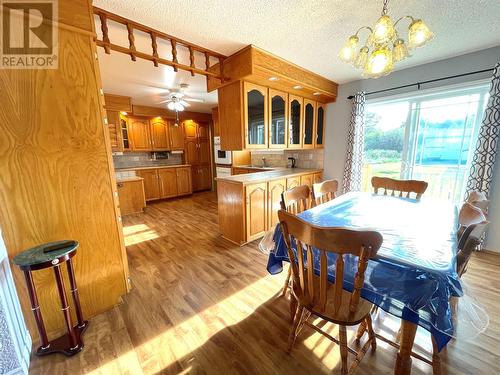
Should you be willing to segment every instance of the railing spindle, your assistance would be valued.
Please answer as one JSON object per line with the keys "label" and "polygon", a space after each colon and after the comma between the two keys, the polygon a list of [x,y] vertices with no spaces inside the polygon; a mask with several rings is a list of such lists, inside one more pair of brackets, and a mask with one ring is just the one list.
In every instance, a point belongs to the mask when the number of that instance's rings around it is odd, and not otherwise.
{"label": "railing spindle", "polygon": [[158,58],[159,58],[157,41],[156,39],[156,35],[152,32],[150,32],[152,48],[153,50],[153,57],[155,58],[153,62],[155,67],[158,67]]}
{"label": "railing spindle", "polygon": [[126,25],[128,33],[129,47],[129,48],[132,52],[130,53],[131,59],[132,61],[136,61],[136,57],[134,53],[136,51],[135,42],[135,38],[133,32],[133,28],[131,24],[129,23],[126,24]]}
{"label": "railing spindle", "polygon": [[204,53],[205,57],[205,65],[206,69],[204,70],[208,71],[210,67],[210,57],[209,53],[205,51]]}
{"label": "railing spindle", "polygon": [[[195,68],[195,62],[194,55],[194,51],[192,46],[189,46],[190,60],[190,67],[193,68]],[[191,72],[191,76],[195,76],[194,71],[192,68]]]}
{"label": "railing spindle", "polygon": [[[172,55],[172,59],[173,63],[176,64],[178,63],[177,54],[177,50],[176,46],[177,42],[173,39],[171,39]],[[174,71],[177,72],[178,70],[177,66],[175,65],[174,64]]]}
{"label": "railing spindle", "polygon": [[106,54],[110,54],[110,46],[109,48],[110,41],[108,33],[107,21],[107,17],[104,13],[99,13],[99,16],[101,24],[102,38],[104,45],[104,49]]}
{"label": "railing spindle", "polygon": [[219,57],[219,74],[221,78],[221,82],[224,83],[223,66],[223,60],[225,60],[221,57]]}

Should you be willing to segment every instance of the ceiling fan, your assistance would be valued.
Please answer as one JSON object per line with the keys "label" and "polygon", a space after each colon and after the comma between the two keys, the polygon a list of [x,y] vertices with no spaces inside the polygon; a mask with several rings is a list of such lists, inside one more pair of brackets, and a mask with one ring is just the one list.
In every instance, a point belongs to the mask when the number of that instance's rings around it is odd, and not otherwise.
{"label": "ceiling fan", "polygon": [[182,111],[191,104],[187,102],[198,102],[203,103],[204,101],[203,99],[188,97],[185,92],[189,85],[184,83],[180,84],[180,88],[171,89],[167,89],[165,94],[167,94],[167,98],[159,103],[167,103],[167,109],[174,111]]}

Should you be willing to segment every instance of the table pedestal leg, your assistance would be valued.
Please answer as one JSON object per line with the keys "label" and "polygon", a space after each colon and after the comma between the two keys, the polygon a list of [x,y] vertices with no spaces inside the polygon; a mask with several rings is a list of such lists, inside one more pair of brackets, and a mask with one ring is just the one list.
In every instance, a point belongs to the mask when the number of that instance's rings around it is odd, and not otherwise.
{"label": "table pedestal leg", "polygon": [[74,270],[71,258],[67,262],[67,269],[71,290],[72,295],[75,307],[78,324],[78,328],[83,328],[89,323],[86,321],[84,321],[82,313],[81,308],[76,281],[74,273]]}
{"label": "table pedestal leg", "polygon": [[28,291],[30,300],[31,306],[39,333],[41,341],[41,345],[37,351],[45,350],[49,347],[50,343],[49,343],[42,317],[38,300],[32,276],[31,271],[27,270],[24,273],[27,284]]}
{"label": "table pedestal leg", "polygon": [[76,335],[75,334],[71,320],[71,317],[67,300],[65,292],[64,281],[63,281],[59,265],[54,267],[55,276],[61,303],[61,305],[66,324],[69,339],[71,346],[69,349],[72,350],[76,349],[77,345]]}
{"label": "table pedestal leg", "polygon": [[411,374],[411,365],[412,363],[411,354],[417,327],[414,323],[408,321],[402,320],[401,333],[401,337],[400,348],[398,353],[394,370],[394,375],[407,375]]}

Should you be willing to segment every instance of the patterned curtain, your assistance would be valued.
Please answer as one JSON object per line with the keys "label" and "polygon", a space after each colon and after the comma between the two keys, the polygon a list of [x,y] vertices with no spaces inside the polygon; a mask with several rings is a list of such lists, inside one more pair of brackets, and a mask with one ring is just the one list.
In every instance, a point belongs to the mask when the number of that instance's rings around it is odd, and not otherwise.
{"label": "patterned curtain", "polygon": [[485,111],[481,127],[479,133],[475,151],[471,165],[467,184],[466,199],[473,190],[484,192],[488,197],[490,191],[498,145],[500,134],[500,62],[495,67],[491,84],[489,101]]}
{"label": "patterned curtain", "polygon": [[353,96],[352,101],[351,119],[349,124],[348,145],[346,161],[344,170],[343,183],[343,192],[356,191],[361,190],[361,182],[364,147],[364,116],[365,96],[365,92],[358,92]]}

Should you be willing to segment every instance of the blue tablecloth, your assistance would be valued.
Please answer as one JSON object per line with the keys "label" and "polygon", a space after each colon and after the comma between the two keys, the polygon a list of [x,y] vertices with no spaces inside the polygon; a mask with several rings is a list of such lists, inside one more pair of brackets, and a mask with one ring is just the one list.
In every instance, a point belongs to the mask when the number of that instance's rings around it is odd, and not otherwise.
{"label": "blue tablecloth", "polygon": [[[298,216],[310,223],[324,227],[347,227],[373,229],[379,231],[383,237],[383,243],[375,259],[369,261],[361,296],[391,314],[419,325],[434,335],[439,351],[445,346],[454,334],[449,301],[450,296],[459,296],[463,294],[459,277],[456,272],[457,230],[457,210],[451,203],[424,199],[417,201],[410,199],[354,192],[341,196],[327,203],[303,212]],[[289,261],[280,226],[277,225],[274,235],[275,249],[269,255],[267,270],[272,274],[282,272],[282,261]],[[345,276],[344,289],[352,291],[353,287],[352,283],[357,266],[357,258],[349,256],[345,261]],[[330,254],[328,261],[329,278],[333,282],[335,275],[335,254]],[[319,259],[314,259],[315,269],[319,271]]]}

